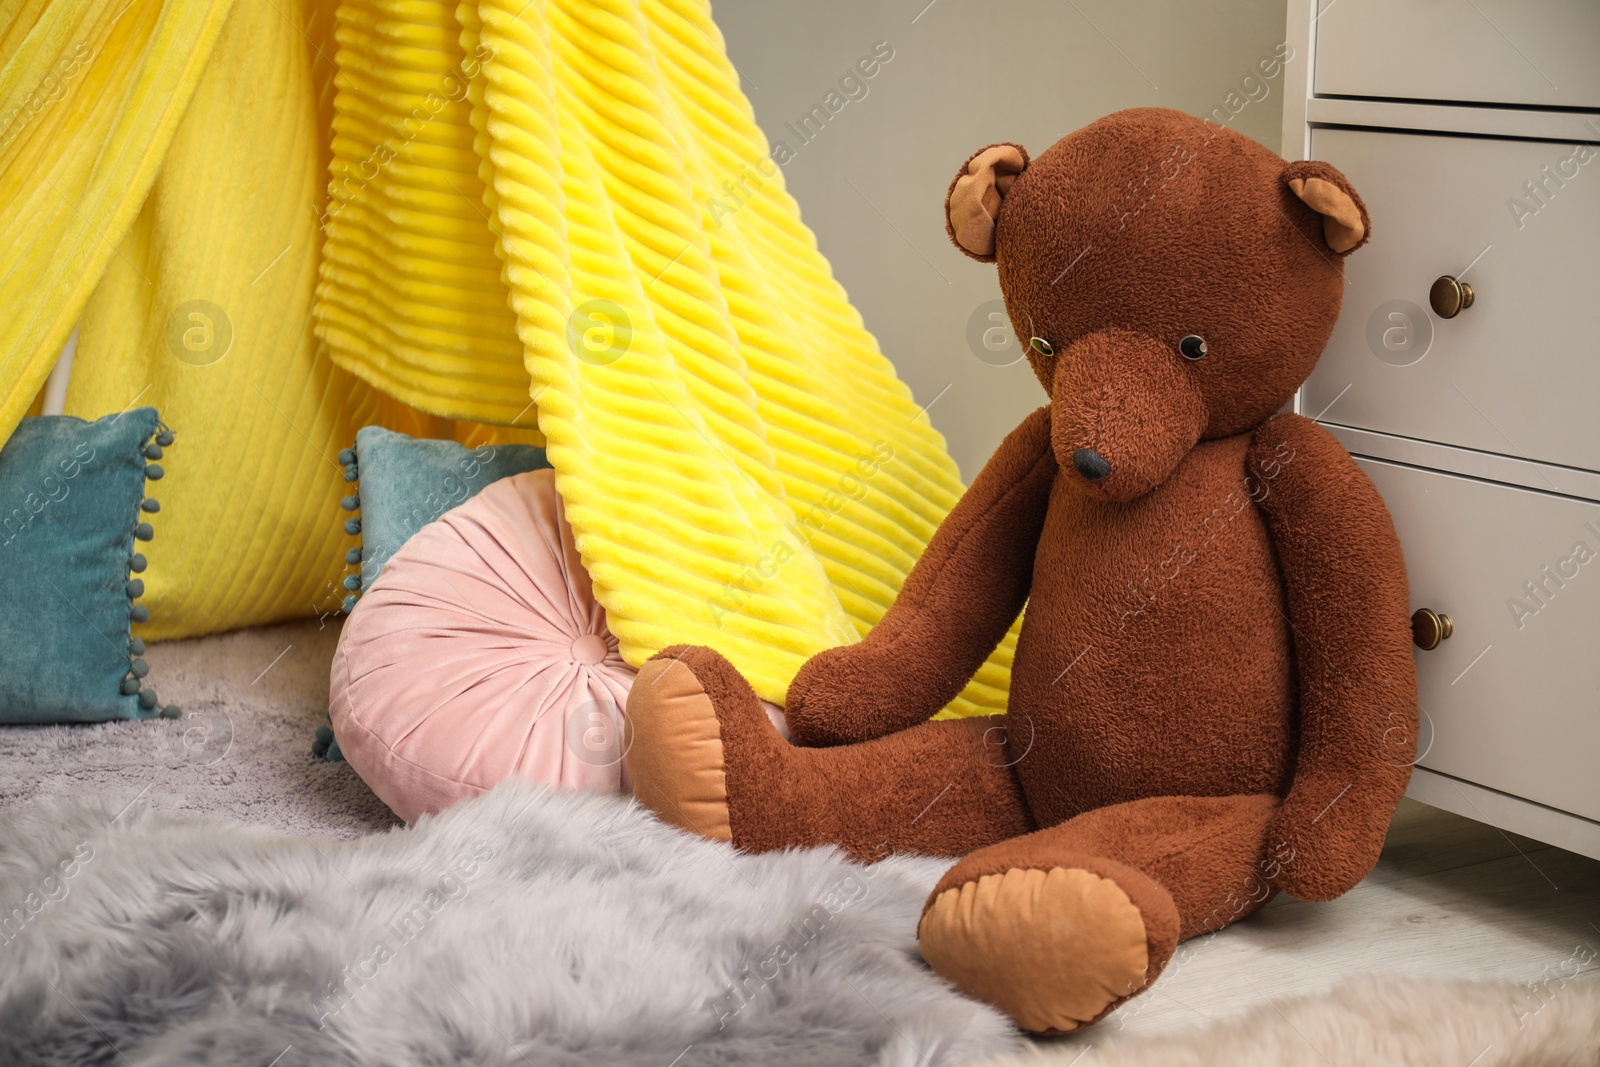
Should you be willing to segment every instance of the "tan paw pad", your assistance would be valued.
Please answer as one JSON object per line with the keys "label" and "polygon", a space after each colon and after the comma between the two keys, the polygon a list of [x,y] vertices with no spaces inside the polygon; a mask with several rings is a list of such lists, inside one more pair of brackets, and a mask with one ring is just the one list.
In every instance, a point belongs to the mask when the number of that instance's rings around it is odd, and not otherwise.
{"label": "tan paw pad", "polygon": [[1013,869],[950,888],[937,897],[918,928],[921,950],[929,965],[965,993],[1004,1010],[1022,1029],[1035,1033],[1070,1032],[1093,1020],[1111,1005],[1144,987],[1148,964],[1146,928],[1140,911],[1116,882],[1079,868]]}
{"label": "tan paw pad", "polygon": [[731,841],[723,746],[714,703],[692,671],[678,659],[651,660],[642,666],[631,689],[626,708],[627,731],[625,760],[636,798],[665,822],[714,840]]}

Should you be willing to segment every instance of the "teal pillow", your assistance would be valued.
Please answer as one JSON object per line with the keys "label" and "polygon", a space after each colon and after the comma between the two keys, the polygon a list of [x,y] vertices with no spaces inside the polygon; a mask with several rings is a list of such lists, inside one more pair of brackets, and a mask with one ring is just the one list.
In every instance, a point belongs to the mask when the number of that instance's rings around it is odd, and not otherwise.
{"label": "teal pillow", "polygon": [[376,580],[385,562],[417,531],[501,478],[549,467],[544,448],[519,444],[484,445],[472,450],[454,441],[414,438],[373,425],[359,430],[354,449],[345,449],[339,456],[347,482],[354,483],[352,494],[342,500],[345,511],[359,514],[346,520],[345,532],[360,541],[346,553],[345,562],[351,569],[344,580],[343,611],[350,612],[362,588]]}
{"label": "teal pillow", "polygon": [[146,481],[163,477],[158,461],[174,437],[153,408],[139,408],[91,422],[69,416],[26,417],[0,451],[0,723],[90,722],[178,715],[175,707],[160,709],[155,690],[147,686],[143,642],[131,635],[131,623],[148,619],[147,609],[135,602],[143,594],[146,563],[136,544],[154,537],[147,516],[160,510],[156,500],[145,497]]}

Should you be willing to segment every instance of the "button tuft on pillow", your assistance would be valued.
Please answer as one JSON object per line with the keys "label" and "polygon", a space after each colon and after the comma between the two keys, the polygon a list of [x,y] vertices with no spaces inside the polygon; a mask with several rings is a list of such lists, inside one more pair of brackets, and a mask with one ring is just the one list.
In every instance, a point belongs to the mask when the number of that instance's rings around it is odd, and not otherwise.
{"label": "button tuft on pillow", "polygon": [[577,663],[590,666],[601,663],[611,651],[606,639],[597,634],[585,634],[572,641],[570,650],[572,658]]}

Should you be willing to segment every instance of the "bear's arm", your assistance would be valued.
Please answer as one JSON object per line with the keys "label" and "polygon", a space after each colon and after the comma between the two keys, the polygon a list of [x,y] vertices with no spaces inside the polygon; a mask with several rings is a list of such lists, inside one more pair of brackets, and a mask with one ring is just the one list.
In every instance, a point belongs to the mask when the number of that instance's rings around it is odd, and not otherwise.
{"label": "bear's arm", "polygon": [[1417,737],[1418,699],[1409,620],[1409,598],[1402,552],[1389,515],[1375,487],[1336,439],[1309,418],[1282,414],[1256,431],[1247,462],[1257,482],[1252,488],[1271,530],[1284,580],[1298,674],[1300,728],[1297,760],[1290,789],[1268,834],[1275,885],[1300,899],[1330,899],[1352,888],[1376,863],[1389,824],[1410,777]]}
{"label": "bear's arm", "polygon": [[1057,468],[1051,447],[1048,405],[1037,410],[1007,437],[941,524],[885,615],[860,643],[823,651],[805,663],[788,689],[785,715],[797,742],[812,746],[852,743],[883,736],[921,723],[954,699],[1001,640],[1028,598],[1036,547],[1043,527]]}

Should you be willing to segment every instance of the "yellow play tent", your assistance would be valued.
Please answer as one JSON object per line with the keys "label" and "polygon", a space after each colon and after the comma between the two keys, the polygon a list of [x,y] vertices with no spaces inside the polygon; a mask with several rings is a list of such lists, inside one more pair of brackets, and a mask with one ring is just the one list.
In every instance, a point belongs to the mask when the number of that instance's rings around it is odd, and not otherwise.
{"label": "yellow play tent", "polygon": [[[658,0],[486,0],[458,5],[417,0],[6,0],[0,77],[0,221],[11,245],[0,289],[0,437],[29,412],[74,325],[80,329],[65,410],[88,418],[151,403],[180,435],[167,463],[160,536],[149,547],[146,637],[181,637],[327,611],[341,599],[343,478],[335,456],[369,422],[421,436],[545,443],[584,562],[630,664],[673,642],[707,643],[725,652],[774,701],[812,652],[859,638],[881,615],[962,486],[942,441],[863,326],[789,198],[705,3]],[[950,711],[1002,711],[1013,633]],[[730,177],[754,191],[733,210],[712,208]]]}

